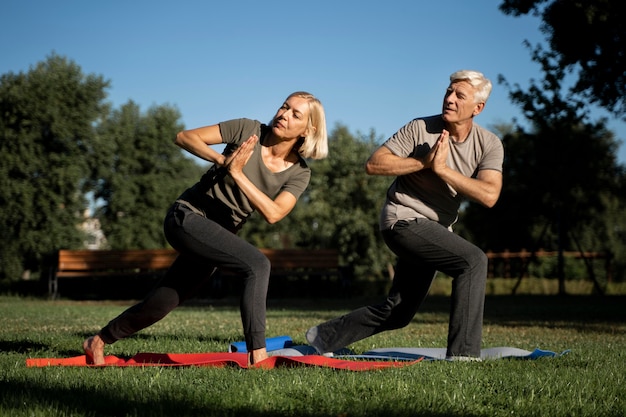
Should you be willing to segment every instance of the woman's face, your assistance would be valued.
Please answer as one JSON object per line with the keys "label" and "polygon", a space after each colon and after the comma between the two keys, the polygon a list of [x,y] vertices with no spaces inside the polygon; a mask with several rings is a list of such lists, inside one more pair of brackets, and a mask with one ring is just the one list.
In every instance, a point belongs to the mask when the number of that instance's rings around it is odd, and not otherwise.
{"label": "woman's face", "polygon": [[278,110],[273,120],[272,131],[278,137],[285,139],[292,139],[306,136],[309,122],[310,110],[309,104],[307,99],[298,96],[294,96],[287,99]]}

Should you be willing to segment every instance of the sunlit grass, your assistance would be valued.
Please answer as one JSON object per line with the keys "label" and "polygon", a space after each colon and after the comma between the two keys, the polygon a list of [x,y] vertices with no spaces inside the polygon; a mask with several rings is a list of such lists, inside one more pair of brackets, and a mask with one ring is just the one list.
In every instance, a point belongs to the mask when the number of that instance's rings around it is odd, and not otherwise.
{"label": "sunlit grass", "polygon": [[[484,347],[512,346],[530,350],[538,347],[559,352],[571,348],[570,353],[562,357],[532,361],[498,360],[475,363],[423,362],[409,367],[365,372],[338,371],[322,368],[278,368],[271,370],[243,370],[236,367],[218,368],[26,368],[25,362],[28,357],[68,357],[82,354],[80,347],[83,340],[128,306],[128,302],[105,302],[49,301],[0,296],[0,415],[5,416],[433,416],[615,416],[622,415],[625,408],[624,392],[626,369],[626,297],[488,296],[485,309]],[[198,303],[177,309],[162,321],[132,337],[108,347],[106,353],[126,357],[141,352],[205,352],[226,351],[230,342],[242,340],[239,311],[235,299]],[[376,299],[269,300],[268,336],[290,335],[297,344],[304,343],[304,332],[310,326]],[[351,348],[357,352],[379,347],[444,347],[447,335],[448,297],[431,296],[411,324],[404,329],[380,334],[354,344]]]}

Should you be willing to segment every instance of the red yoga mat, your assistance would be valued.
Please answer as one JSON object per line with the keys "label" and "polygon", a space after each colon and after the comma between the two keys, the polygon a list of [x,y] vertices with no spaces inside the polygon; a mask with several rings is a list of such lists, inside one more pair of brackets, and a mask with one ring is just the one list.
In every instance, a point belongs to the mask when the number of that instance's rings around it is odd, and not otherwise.
{"label": "red yoga mat", "polygon": [[71,366],[76,367],[136,367],[157,366],[174,367],[197,366],[210,366],[215,367],[238,366],[242,368],[256,368],[271,369],[281,366],[286,367],[309,366],[326,367],[335,369],[355,371],[363,371],[390,368],[405,367],[420,362],[423,358],[410,361],[350,360],[338,359],[317,355],[293,356],[272,356],[256,365],[248,366],[246,353],[140,353],[129,359],[125,359],[110,355],[105,357],[105,364],[99,366],[87,364],[85,355],[67,358],[31,358],[26,360],[27,367]]}

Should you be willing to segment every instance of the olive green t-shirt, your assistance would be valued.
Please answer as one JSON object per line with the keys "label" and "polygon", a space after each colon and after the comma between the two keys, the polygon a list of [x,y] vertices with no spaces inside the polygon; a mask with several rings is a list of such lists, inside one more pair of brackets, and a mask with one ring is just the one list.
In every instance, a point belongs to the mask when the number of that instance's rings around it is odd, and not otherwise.
{"label": "olive green t-shirt", "polygon": [[[299,162],[280,172],[272,172],[264,163],[262,159],[262,143],[270,132],[270,128],[255,120],[242,118],[219,123],[220,130],[223,141],[227,145],[223,153],[229,154],[252,135],[257,135],[259,139],[249,160],[243,168],[243,172],[252,183],[261,191],[273,200],[280,192],[286,191],[292,194],[298,199],[307,187],[310,179],[311,172],[304,159],[300,157]],[[183,193],[179,198],[230,230],[237,230],[252,213],[254,209],[245,195],[239,188],[224,168],[213,165],[201,179],[198,183]]]}
{"label": "olive green t-shirt", "polygon": [[[428,218],[449,228],[457,219],[459,207],[463,198],[430,169],[426,169],[413,173],[397,177],[388,189],[387,198],[382,211],[380,221],[381,230],[390,229],[398,220],[409,220],[417,218]],[[446,165],[468,177],[475,177],[479,170],[491,169],[502,172],[504,153],[502,142],[496,135],[478,125],[474,124],[466,140],[462,142],[450,141],[450,149]],[[413,157],[417,158],[425,156],[436,142],[445,126],[440,114],[424,118],[418,118],[409,122],[383,144],[394,154],[403,157]]]}

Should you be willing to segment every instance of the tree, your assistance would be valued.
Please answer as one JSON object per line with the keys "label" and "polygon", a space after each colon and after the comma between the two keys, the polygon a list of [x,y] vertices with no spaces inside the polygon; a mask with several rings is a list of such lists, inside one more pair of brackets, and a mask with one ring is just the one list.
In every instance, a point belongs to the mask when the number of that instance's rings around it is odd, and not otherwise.
{"label": "tree", "polygon": [[[500,200],[493,211],[487,214],[479,208],[469,206],[462,216],[472,233],[482,236],[482,243],[491,249],[538,249],[538,245],[549,250],[558,250],[561,255],[564,250],[595,250],[615,255],[615,247],[607,243],[616,241],[624,234],[626,222],[615,223],[618,211],[623,216],[626,205],[623,197],[617,198],[626,181],[624,168],[618,164],[615,156],[618,145],[613,134],[606,129],[605,120],[590,121],[585,102],[572,93],[563,95],[563,80],[566,74],[553,53],[544,51],[538,46],[533,52],[533,60],[541,64],[544,77],[541,83],[532,82],[528,90],[510,86],[502,76],[499,81],[509,88],[511,100],[522,108],[525,116],[533,126],[529,133],[519,126],[514,131],[511,127],[503,138],[506,150],[504,174],[504,186]],[[557,272],[563,293],[564,271],[563,259],[560,255]]]}
{"label": "tree", "polygon": [[108,81],[97,75],[84,75],[79,66],[65,58],[54,54],[25,73],[7,73],[0,78],[0,153],[2,160],[0,167],[0,229],[4,235],[0,247],[0,281],[13,280],[40,270],[43,261],[60,247],[76,247],[83,241],[77,227],[88,204],[83,194],[89,169],[85,156],[90,152],[90,142],[94,135],[94,125],[106,107],[104,100]]}
{"label": "tree", "polygon": [[203,169],[190,159],[185,157],[179,148],[172,143],[176,133],[184,128],[179,122],[180,114],[175,108],[166,105],[151,107],[146,114],[141,114],[139,106],[130,101],[118,110],[111,112],[99,126],[93,159],[93,192],[98,205],[96,213],[111,249],[147,249],[168,247],[162,229],[163,218],[169,207],[182,192],[200,178]]}
{"label": "tree", "polygon": [[369,156],[378,145],[373,131],[366,137],[355,138],[345,126],[337,125],[329,135],[329,157],[323,160],[309,162],[312,172],[310,185],[292,213],[276,225],[270,226],[263,223],[259,216],[254,216],[242,231],[242,235],[258,246],[272,247],[335,248],[339,250],[342,264],[352,268],[356,277],[362,279],[375,279],[383,277],[387,271],[387,265],[394,260],[391,252],[387,249],[380,235],[378,224],[379,213],[385,198],[386,190],[393,178],[369,176],[365,173],[364,165]]}
{"label": "tree", "polygon": [[506,14],[517,16],[531,13],[542,17],[542,30],[548,38],[549,47],[558,57],[558,65],[565,70],[578,70],[578,78],[573,90],[587,97],[591,103],[596,103],[618,116],[626,119],[626,49],[626,9],[621,1],[613,0],[503,0],[500,9]]}

